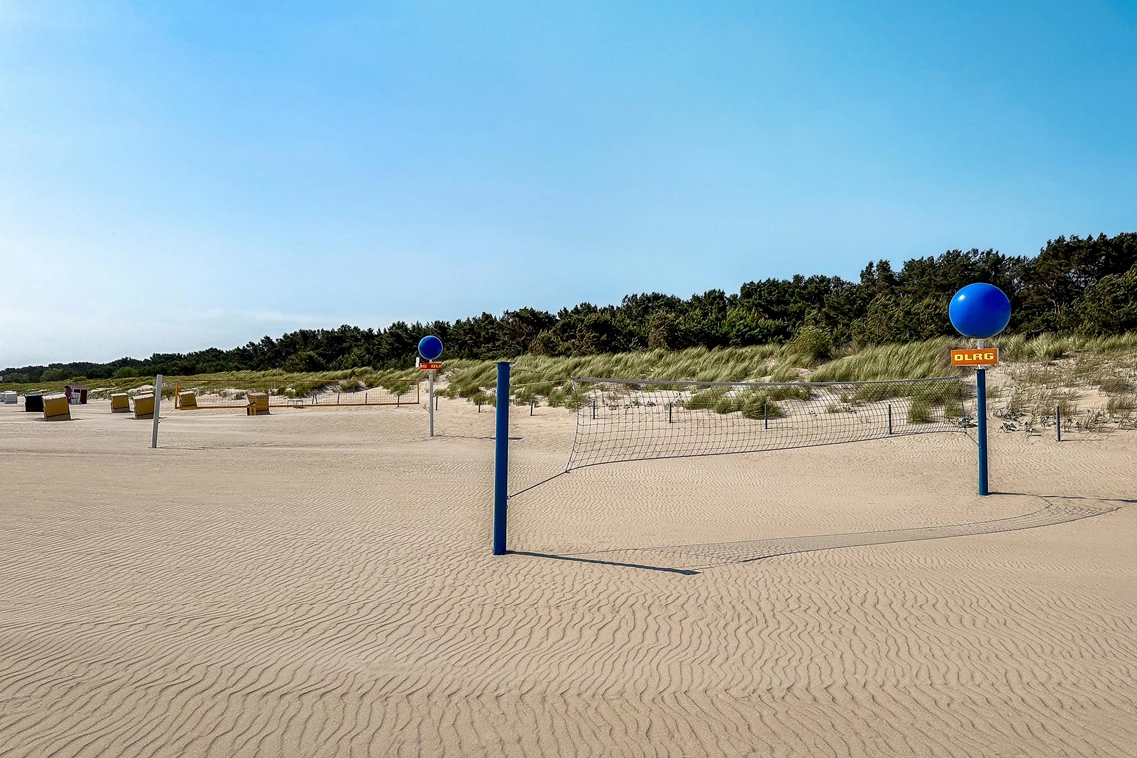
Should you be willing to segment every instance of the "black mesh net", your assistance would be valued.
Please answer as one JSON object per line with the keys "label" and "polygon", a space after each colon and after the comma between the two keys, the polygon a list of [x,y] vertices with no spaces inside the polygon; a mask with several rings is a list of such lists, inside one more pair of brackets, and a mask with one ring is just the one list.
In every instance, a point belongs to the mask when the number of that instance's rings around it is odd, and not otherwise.
{"label": "black mesh net", "polygon": [[966,406],[963,384],[959,378],[820,383],[701,383],[573,377],[572,403],[576,406],[576,431],[567,470],[613,462],[765,451],[868,440],[900,435],[941,432],[962,432],[972,425],[973,415]]}

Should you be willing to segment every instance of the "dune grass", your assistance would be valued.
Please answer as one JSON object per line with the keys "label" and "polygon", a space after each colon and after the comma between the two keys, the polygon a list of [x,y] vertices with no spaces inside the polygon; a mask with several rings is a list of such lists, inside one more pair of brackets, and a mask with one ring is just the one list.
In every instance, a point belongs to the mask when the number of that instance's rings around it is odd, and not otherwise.
{"label": "dune grass", "polygon": [[[968,345],[964,339],[940,338],[921,342],[852,348],[826,361],[818,348],[804,351],[798,343],[710,349],[703,347],[575,357],[521,356],[512,361],[512,401],[523,405],[533,401],[572,408],[581,400],[581,389],[572,385],[571,376],[676,381],[790,383],[806,380],[836,382],[966,376],[971,372],[949,366],[949,349]],[[1107,414],[1130,417],[1137,402],[1137,332],[1110,337],[1042,336],[1029,339],[1017,334],[992,340],[1000,348],[1003,367],[1014,383],[1006,404],[1008,411],[1053,416],[1055,406],[1071,413],[1077,409],[1074,388],[1099,388],[1111,398]],[[414,382],[426,378],[418,369],[389,370],[361,369],[300,373],[279,370],[226,372],[179,378],[183,381],[228,383],[235,388],[268,388],[278,394],[301,396],[316,391],[356,391],[378,386],[398,395],[411,391]],[[722,391],[715,388],[694,393],[687,406],[756,417],[778,413],[776,402],[810,392],[807,388],[763,388]],[[480,404],[495,405],[496,362],[456,359],[446,361],[438,393]],[[84,381],[93,397],[105,397],[113,392],[134,391],[154,383],[151,376]],[[932,385],[922,385],[910,414],[918,418],[926,413],[921,409],[959,403]],[[837,404],[838,409],[880,400],[900,390],[862,384]],[[0,389],[25,393],[32,390],[61,391],[66,381],[16,385],[2,383]],[[162,395],[171,397],[177,377],[166,377]]]}
{"label": "dune grass", "polygon": [[951,367],[948,354],[951,348],[960,346],[960,341],[948,338],[941,338],[916,343],[885,345],[868,347],[847,356],[838,358],[820,366],[810,376],[810,381],[863,381],[960,376],[964,374],[964,370]]}

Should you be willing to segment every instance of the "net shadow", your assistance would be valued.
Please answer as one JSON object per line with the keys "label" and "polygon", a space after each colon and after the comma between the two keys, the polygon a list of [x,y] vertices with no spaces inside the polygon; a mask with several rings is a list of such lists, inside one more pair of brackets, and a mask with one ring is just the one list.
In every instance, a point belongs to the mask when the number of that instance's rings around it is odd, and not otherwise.
{"label": "net shadow", "polygon": [[536,553],[532,555],[636,568],[654,568],[679,573],[690,571],[695,573],[722,566],[756,562],[776,557],[837,549],[912,542],[1018,531],[1067,523],[1110,513],[1136,501],[1130,500],[1028,495],[1021,493],[992,493],[1042,500],[1043,507],[1028,513],[999,519],[891,530],[882,530],[723,542],[618,549],[559,555]]}

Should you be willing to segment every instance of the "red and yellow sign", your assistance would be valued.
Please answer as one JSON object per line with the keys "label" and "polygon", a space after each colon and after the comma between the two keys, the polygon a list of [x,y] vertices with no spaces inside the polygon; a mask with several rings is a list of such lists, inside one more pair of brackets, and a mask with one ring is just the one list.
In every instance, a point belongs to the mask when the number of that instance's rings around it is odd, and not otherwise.
{"label": "red and yellow sign", "polygon": [[420,361],[417,368],[424,370],[438,370],[442,369],[442,363],[435,361]]}
{"label": "red and yellow sign", "polygon": [[998,348],[978,348],[976,349],[953,349],[951,352],[951,366],[992,366],[998,363]]}

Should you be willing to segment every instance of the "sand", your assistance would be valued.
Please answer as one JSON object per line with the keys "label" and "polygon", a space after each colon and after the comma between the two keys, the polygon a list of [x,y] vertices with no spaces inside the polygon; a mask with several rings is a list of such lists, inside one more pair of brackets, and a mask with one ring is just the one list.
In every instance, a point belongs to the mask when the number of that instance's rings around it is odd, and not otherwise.
{"label": "sand", "polygon": [[1132,756],[1137,752],[1137,432],[1066,440],[994,432],[992,441],[992,497],[975,496],[975,446],[963,435],[934,435],[779,452],[599,466],[562,475],[574,428],[571,413],[545,408],[515,412],[512,481],[515,492],[554,476],[510,501],[510,556],[491,557],[493,415],[444,400],[430,440],[423,408],[283,409],[252,419],[236,411],[166,411],[159,450],[149,450],[151,423],[111,414],[105,401],[74,408],[72,422],[50,424],[9,405],[0,407],[0,756],[288,756],[379,755]]}

